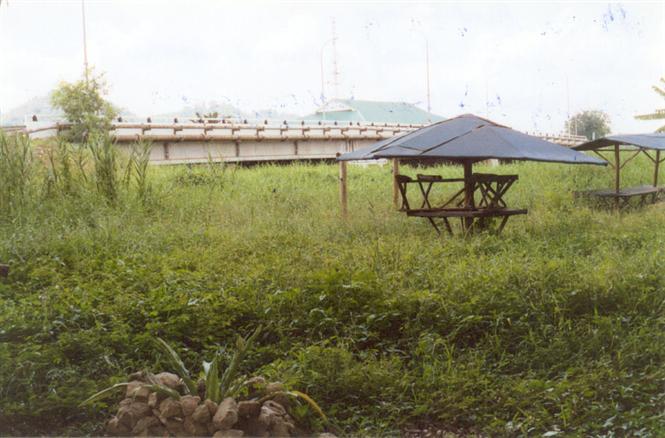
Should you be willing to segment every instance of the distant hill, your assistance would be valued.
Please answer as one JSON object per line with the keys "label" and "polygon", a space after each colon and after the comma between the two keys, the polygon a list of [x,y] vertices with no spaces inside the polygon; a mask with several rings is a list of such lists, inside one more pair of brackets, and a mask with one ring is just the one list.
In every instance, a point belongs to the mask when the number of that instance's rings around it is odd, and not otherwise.
{"label": "distant hill", "polygon": [[[125,121],[143,119],[149,116],[154,120],[171,120],[178,117],[184,121],[197,117],[197,113],[202,115],[217,112],[220,118],[229,118],[253,120],[298,120],[301,116],[297,114],[268,109],[251,110],[245,111],[227,103],[213,102],[189,105],[175,111],[156,114],[144,114],[139,117],[129,110],[120,108],[119,113]],[[52,122],[63,120],[64,116],[61,111],[50,106],[50,96],[41,96],[32,98],[25,103],[2,113],[0,121],[2,125],[24,124],[26,116],[29,120],[32,115],[38,115],[40,122]]]}
{"label": "distant hill", "polygon": [[41,119],[54,120],[60,119],[64,116],[61,111],[54,108],[50,105],[50,96],[41,96],[39,97],[34,97],[23,104],[13,108],[1,114],[1,124],[6,125],[23,124],[25,120],[25,117],[30,117],[35,114],[39,115]]}
{"label": "distant hill", "polygon": [[297,114],[293,113],[277,111],[272,109],[261,109],[253,111],[247,112],[245,118],[250,119],[265,120],[263,119],[272,120],[297,120],[301,118],[301,116]]}
{"label": "distant hill", "polygon": [[[64,120],[64,115],[62,111],[51,106],[50,101],[50,96],[41,96],[32,98],[23,104],[13,108],[8,111],[1,114],[1,125],[8,125],[23,124],[28,118],[28,122],[33,115],[37,115],[40,122],[54,122]],[[119,113],[124,117],[131,118],[135,115],[127,109],[119,108]]]}
{"label": "distant hill", "polygon": [[213,102],[186,106],[177,111],[156,114],[152,117],[156,119],[187,118],[195,118],[197,113],[201,115],[217,113],[219,118],[229,118],[255,120],[261,120],[265,119],[276,120],[294,120],[300,118],[297,114],[281,112],[269,109],[249,110],[248,111],[242,110],[230,104]]}
{"label": "distant hill", "polygon": [[150,116],[156,119],[175,118],[175,117],[184,118],[195,118],[197,113],[204,115],[216,112],[220,118],[243,118],[243,112],[232,105],[224,103],[212,102],[185,106],[180,110],[152,115]]}

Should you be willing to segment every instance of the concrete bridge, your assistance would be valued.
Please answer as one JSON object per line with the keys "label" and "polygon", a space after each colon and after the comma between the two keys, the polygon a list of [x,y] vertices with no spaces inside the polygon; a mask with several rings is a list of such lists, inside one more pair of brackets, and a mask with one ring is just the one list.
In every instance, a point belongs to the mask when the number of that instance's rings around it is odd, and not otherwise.
{"label": "concrete bridge", "polygon": [[[385,124],[354,122],[300,121],[290,122],[231,120],[195,120],[183,124],[175,120],[170,123],[154,123],[149,119],[145,122],[115,122],[112,126],[112,133],[120,148],[127,148],[133,143],[139,141],[151,141],[151,163],[158,164],[200,163],[209,161],[237,163],[246,162],[313,160],[331,160],[339,153],[349,152],[381,140],[425,126],[416,124]],[[566,146],[571,147],[586,141],[586,137],[563,134],[554,135],[531,133],[547,140]],[[25,130],[32,135],[47,136],[68,128],[68,124],[59,123],[54,125],[31,129],[27,126]]]}

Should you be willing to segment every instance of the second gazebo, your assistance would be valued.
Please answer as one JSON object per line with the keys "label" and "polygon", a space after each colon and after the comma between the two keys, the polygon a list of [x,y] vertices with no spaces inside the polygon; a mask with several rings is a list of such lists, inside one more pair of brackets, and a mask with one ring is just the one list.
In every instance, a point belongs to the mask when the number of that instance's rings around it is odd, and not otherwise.
{"label": "second gazebo", "polygon": [[[575,193],[576,195],[598,199],[605,205],[612,205],[617,208],[629,207],[631,199],[636,198],[640,206],[656,202],[661,194],[665,191],[665,187],[658,187],[659,171],[660,165],[665,159],[661,157],[661,152],[665,150],[665,133],[638,134],[612,135],[584,143],[575,147],[576,150],[593,152],[605,159],[604,152],[613,153],[614,159],[606,159],[614,170],[615,174],[614,187],[610,189],[590,190]],[[631,160],[642,153],[654,163],[653,184],[621,188],[621,169]],[[630,155],[622,161],[621,157],[622,153]]]}
{"label": "second gazebo", "polygon": [[[509,216],[516,214],[525,214],[526,210],[507,209],[503,196],[516,179],[517,175],[502,175],[474,174],[472,168],[474,163],[491,159],[508,160],[525,160],[561,163],[606,165],[606,162],[556,144],[520,132],[475,115],[466,114],[421,128],[404,135],[397,136],[358,150],[341,155],[337,159],[341,162],[361,160],[390,159],[409,162],[446,161],[462,164],[464,169],[464,179],[446,179],[436,176],[419,175],[415,180],[395,173],[395,182],[402,196],[402,209],[410,216],[426,217],[438,231],[434,218],[441,218],[448,232],[453,233],[448,218],[460,218],[464,232],[469,232],[477,221],[481,226],[491,217],[503,217],[499,232],[503,227]],[[441,206],[432,206],[428,197],[433,182],[463,182],[463,189]],[[409,183],[417,183],[423,198],[420,208],[411,208],[406,197],[406,188]],[[342,209],[346,212],[346,171],[343,165],[341,172]],[[476,203],[476,193],[480,195]]]}

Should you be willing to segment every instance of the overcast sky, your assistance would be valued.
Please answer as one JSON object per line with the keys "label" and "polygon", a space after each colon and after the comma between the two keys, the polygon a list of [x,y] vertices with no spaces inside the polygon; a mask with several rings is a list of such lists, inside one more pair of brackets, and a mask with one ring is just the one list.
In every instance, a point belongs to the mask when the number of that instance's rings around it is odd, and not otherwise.
{"label": "overcast sky", "polygon": [[[321,102],[321,61],[323,53],[325,97],[406,101],[427,109],[425,40],[429,42],[432,111],[446,117],[471,112],[526,131],[561,132],[566,116],[585,109],[603,109],[611,115],[613,132],[651,131],[660,124],[634,120],[634,115],[665,107],[665,101],[650,88],[665,74],[665,2],[511,3],[304,3],[195,1],[86,0],[89,62],[105,74],[110,86],[109,98],[117,105],[142,116],[178,110],[186,105],[214,101],[230,103],[244,110],[272,109],[304,114],[313,111]],[[81,1],[3,0],[0,6],[0,110],[7,111],[32,97],[48,94],[60,80],[73,81],[81,76],[83,63]],[[332,20],[336,20],[339,85],[335,96],[333,80]]]}

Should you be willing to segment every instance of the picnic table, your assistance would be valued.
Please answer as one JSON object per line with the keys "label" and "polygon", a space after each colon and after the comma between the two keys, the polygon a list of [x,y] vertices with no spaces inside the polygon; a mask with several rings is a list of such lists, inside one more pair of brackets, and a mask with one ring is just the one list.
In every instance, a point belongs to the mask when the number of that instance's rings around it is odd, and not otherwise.
{"label": "picnic table", "polygon": [[[518,175],[503,175],[476,173],[471,176],[473,195],[468,204],[465,195],[465,188],[460,189],[440,205],[434,205],[430,198],[433,186],[439,183],[454,183],[465,182],[465,178],[443,178],[439,175],[428,175],[418,174],[415,179],[405,175],[395,175],[401,197],[401,205],[400,210],[405,212],[408,216],[426,218],[439,234],[442,232],[434,219],[440,219],[448,232],[452,236],[453,232],[449,219],[458,217],[462,222],[462,228],[465,232],[471,229],[475,223],[478,228],[488,228],[491,218],[502,218],[497,230],[498,234],[504,229],[509,217],[516,215],[527,214],[527,209],[509,209],[504,199],[505,194],[517,179]],[[407,195],[409,185],[417,185],[422,198],[418,208],[412,208]],[[476,194],[478,194],[479,202],[475,202]]]}
{"label": "picnic table", "polygon": [[578,191],[574,193],[574,197],[579,198],[596,199],[602,204],[608,207],[615,207],[621,209],[625,209],[631,206],[631,200],[636,199],[638,207],[642,207],[649,203],[654,203],[658,201],[660,195],[665,192],[665,187],[656,187],[649,185],[644,185],[640,186],[620,189],[605,189]]}

